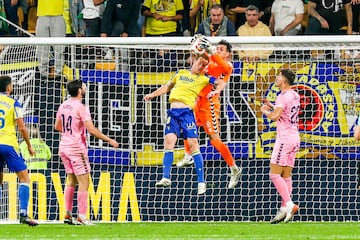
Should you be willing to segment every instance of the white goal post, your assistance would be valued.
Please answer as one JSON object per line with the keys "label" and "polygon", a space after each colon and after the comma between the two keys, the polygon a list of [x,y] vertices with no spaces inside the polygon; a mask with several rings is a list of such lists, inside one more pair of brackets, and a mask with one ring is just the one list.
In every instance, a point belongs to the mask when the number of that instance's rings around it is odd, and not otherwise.
{"label": "white goal post", "polygon": [[[51,149],[52,155],[45,169],[30,169],[31,185],[29,215],[43,222],[61,221],[65,213],[63,200],[65,180],[65,172],[58,154],[59,135],[53,128],[57,108],[67,97],[66,82],[75,79],[82,79],[89,89],[84,102],[89,105],[94,123],[104,133],[115,138],[121,144],[118,149],[111,148],[108,144],[89,136],[89,156],[92,166],[88,218],[94,221],[268,221],[275,215],[280,203],[277,193],[269,179],[269,160],[275,138],[275,125],[259,112],[262,97],[274,101],[278,91],[273,82],[280,68],[291,68],[296,74],[296,89],[301,96],[302,105],[299,126],[301,137],[301,145],[293,175],[293,200],[300,205],[300,211],[293,220],[306,221],[360,221],[360,191],[358,187],[358,162],[360,158],[359,143],[352,138],[355,122],[360,112],[360,36],[297,36],[293,37],[208,37],[214,45],[224,38],[232,44],[234,71],[227,87],[221,95],[221,138],[229,147],[238,165],[243,167],[243,173],[239,185],[234,189],[227,189],[229,168],[209,143],[205,134],[200,130],[201,151],[205,160],[205,176],[208,190],[204,196],[197,196],[196,174],[193,167],[178,168],[173,164],[171,189],[158,189],[153,185],[162,177],[163,133],[168,105],[167,96],[158,97],[149,103],[143,101],[144,95],[167,82],[177,70],[190,67],[188,62],[190,37],[97,38],[2,38],[0,46],[0,74],[10,75],[14,83],[14,95],[23,105],[27,125],[39,127],[41,137]],[[4,168],[3,196],[0,200],[0,223],[18,220],[17,186],[16,175]],[[183,158],[184,151],[181,138],[176,146],[174,164]],[[244,55],[261,54],[261,59],[257,61],[244,61],[240,58]]]}

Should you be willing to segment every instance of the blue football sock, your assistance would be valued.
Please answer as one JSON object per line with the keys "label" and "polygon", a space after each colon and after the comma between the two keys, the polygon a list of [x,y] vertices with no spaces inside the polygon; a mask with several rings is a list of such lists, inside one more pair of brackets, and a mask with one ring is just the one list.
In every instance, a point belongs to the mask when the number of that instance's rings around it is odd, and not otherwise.
{"label": "blue football sock", "polygon": [[198,174],[198,181],[199,183],[203,183],[205,182],[204,177],[204,167],[203,158],[201,152],[198,150],[192,153],[192,155],[194,160],[197,176]]}
{"label": "blue football sock", "polygon": [[27,183],[20,183],[18,195],[20,203],[20,215],[25,216],[27,215],[28,204],[29,200],[29,184]]}
{"label": "blue football sock", "polygon": [[165,150],[163,161],[163,177],[166,178],[170,179],[171,168],[174,158],[174,154],[173,150]]}

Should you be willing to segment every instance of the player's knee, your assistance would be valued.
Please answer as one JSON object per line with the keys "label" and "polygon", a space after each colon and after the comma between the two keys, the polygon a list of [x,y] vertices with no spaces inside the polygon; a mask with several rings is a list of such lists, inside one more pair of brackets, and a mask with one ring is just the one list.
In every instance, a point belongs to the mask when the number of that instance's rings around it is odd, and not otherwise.
{"label": "player's knee", "polygon": [[220,138],[219,134],[215,133],[208,133],[208,136],[210,140],[215,140],[220,139]]}
{"label": "player's knee", "polygon": [[191,152],[197,151],[199,149],[199,145],[197,141],[197,139],[191,139],[193,138],[189,139],[191,138],[188,139],[188,144]]}
{"label": "player's knee", "polygon": [[170,150],[174,149],[177,139],[175,135],[175,137],[173,136],[168,136],[169,134],[165,136],[165,141],[164,145],[165,149],[169,149]]}

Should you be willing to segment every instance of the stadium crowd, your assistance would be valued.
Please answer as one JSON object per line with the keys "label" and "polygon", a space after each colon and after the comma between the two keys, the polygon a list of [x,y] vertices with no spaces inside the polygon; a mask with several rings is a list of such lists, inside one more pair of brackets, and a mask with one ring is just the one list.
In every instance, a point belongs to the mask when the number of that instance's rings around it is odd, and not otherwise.
{"label": "stadium crowd", "polygon": [[[261,0],[135,0],[129,1],[121,0],[0,0],[0,17],[5,18],[15,25],[0,20],[0,36],[26,36],[34,33],[36,37],[63,37],[67,36],[80,37],[136,37],[159,36],[192,36],[197,33],[207,36],[274,36],[359,34],[359,14],[360,0]],[[251,50],[247,52],[241,50],[234,56],[242,60],[253,61],[268,59],[273,52]],[[48,64],[52,60],[47,58],[49,50],[44,47],[39,52],[39,69],[41,76],[49,76]],[[53,77],[59,76],[64,63],[63,57],[58,55],[64,52],[63,46],[55,46]],[[340,53],[342,58],[360,58],[360,51],[344,51]],[[112,60],[114,56],[114,50],[110,48],[100,53],[105,60]],[[150,58],[158,53],[148,53],[145,57]]]}
{"label": "stadium crowd", "polygon": [[[55,0],[51,1],[41,0],[0,0],[0,16],[37,35],[39,18],[46,17],[62,16],[65,22],[65,31],[64,36],[115,37],[158,36],[188,36],[200,33],[213,36],[236,35],[244,35],[243,31],[239,33],[240,27],[248,26],[255,27],[249,23],[249,18],[257,18],[262,29],[267,27],[272,35],[330,34],[359,34],[359,6],[360,0],[345,0],[341,1],[333,0],[320,1],[316,0],[188,0],[134,0],[130,1],[122,0]],[[3,22],[0,26],[1,36],[13,36],[24,35],[13,26]],[[249,15],[246,8],[251,5],[257,8],[255,15]],[[61,26],[59,22],[50,27]]]}

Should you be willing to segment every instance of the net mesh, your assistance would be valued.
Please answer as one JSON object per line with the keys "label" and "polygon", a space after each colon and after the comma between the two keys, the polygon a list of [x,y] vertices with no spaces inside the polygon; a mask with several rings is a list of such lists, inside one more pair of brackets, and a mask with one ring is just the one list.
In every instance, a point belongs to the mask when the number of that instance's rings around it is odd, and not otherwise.
{"label": "net mesh", "polygon": [[[177,70],[189,67],[189,39],[179,40],[180,44],[169,44],[163,38],[151,44],[145,42],[110,44],[67,44],[59,48],[53,47],[51,41],[44,45],[23,44],[19,45],[4,44],[0,54],[0,74],[10,74],[14,83],[14,94],[23,105],[27,125],[38,125],[42,139],[51,147],[52,156],[47,165],[47,169],[30,169],[31,187],[29,214],[40,221],[62,221],[65,212],[63,196],[65,180],[65,172],[58,155],[59,135],[53,128],[57,108],[67,97],[66,82],[73,79],[81,79],[86,83],[88,91],[84,101],[90,108],[95,126],[105,134],[115,138],[120,144],[120,149],[113,149],[107,144],[89,135],[89,156],[92,167],[88,217],[94,221],[270,221],[280,206],[280,200],[269,178],[269,160],[275,138],[275,125],[260,113],[261,99],[266,98],[274,102],[279,91],[273,83],[280,68],[291,68],[296,74],[297,78],[295,87],[301,96],[300,128],[301,136],[301,146],[293,173],[293,200],[300,205],[300,211],[293,220],[308,221],[359,221],[359,193],[357,186],[358,143],[352,138],[354,126],[360,109],[360,48],[358,43],[310,42],[280,42],[244,44],[241,39],[228,38],[233,45],[233,61],[234,69],[230,82],[221,96],[221,138],[229,147],[238,165],[243,168],[241,180],[235,189],[228,189],[230,169],[210,144],[207,135],[201,130],[199,139],[205,163],[205,176],[208,190],[204,196],[197,196],[197,180],[194,167],[179,168],[173,165],[171,173],[172,186],[168,189],[157,189],[154,185],[162,176],[162,162],[164,143],[164,125],[169,104],[166,96],[161,96],[145,104],[143,97],[168,81]],[[0,201],[0,220],[8,222],[18,219],[17,186],[16,176],[5,168],[3,195]],[[175,152],[174,164],[184,158],[183,139],[179,139]],[[61,49],[61,54],[54,54],[55,49]],[[251,60],[253,56],[260,56],[258,61]],[[39,64],[46,72],[42,74]],[[248,61],[240,59],[245,55]],[[62,66],[58,72],[58,62]],[[219,38],[211,41],[217,43]]]}

